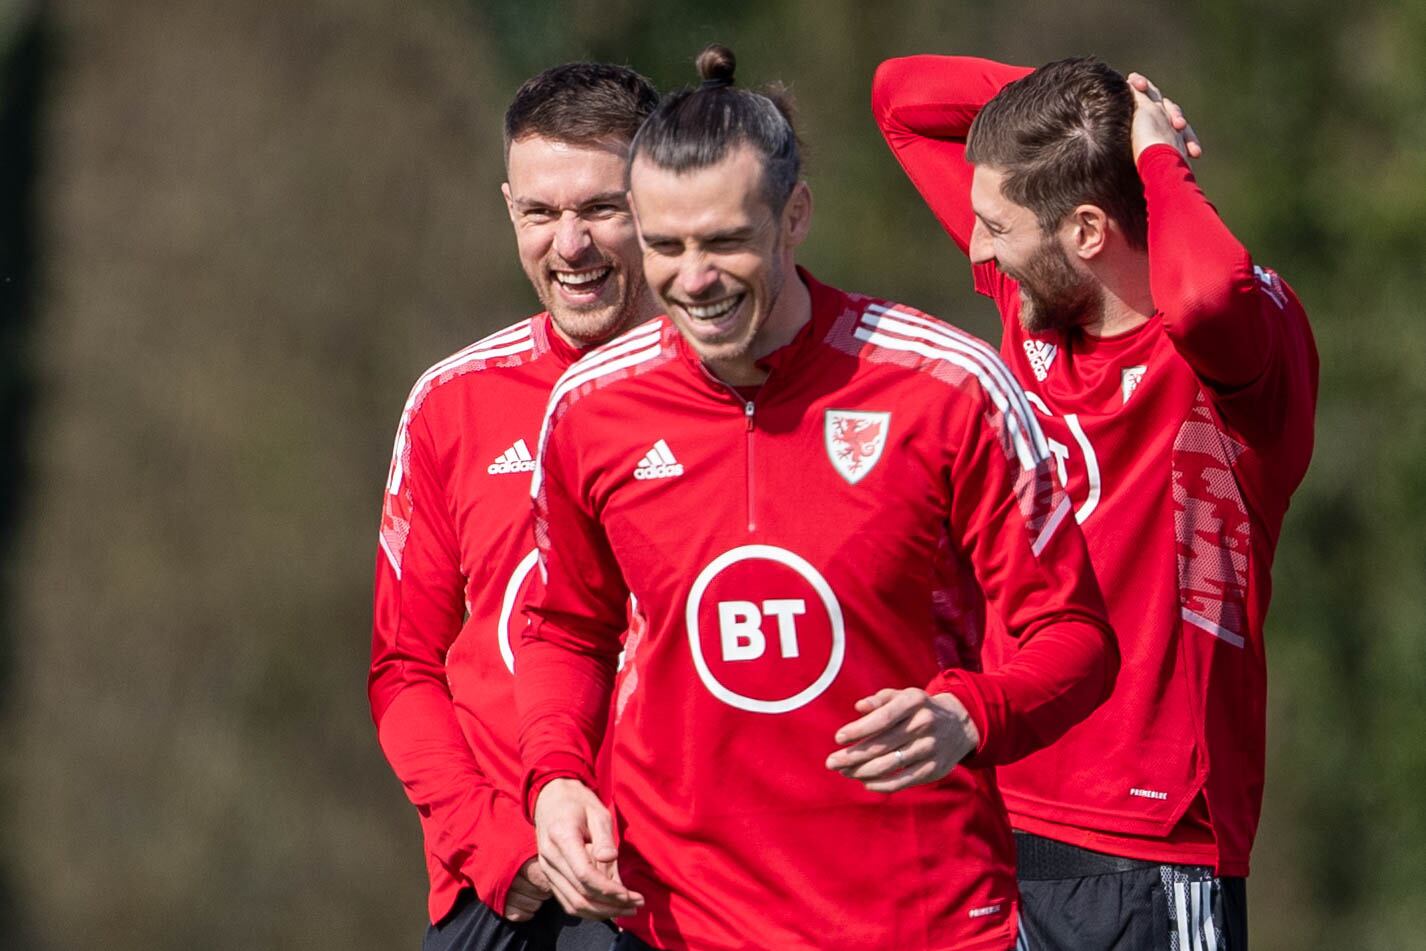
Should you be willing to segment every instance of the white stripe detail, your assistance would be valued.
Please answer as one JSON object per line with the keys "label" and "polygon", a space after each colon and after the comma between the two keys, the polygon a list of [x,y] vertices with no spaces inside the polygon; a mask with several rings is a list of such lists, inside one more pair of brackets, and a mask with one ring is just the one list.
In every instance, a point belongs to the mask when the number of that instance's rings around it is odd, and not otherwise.
{"label": "white stripe detail", "polygon": [[639,461],[638,468],[651,467],[661,464],[659,460],[655,458],[655,454],[652,449]]}
{"label": "white stripe detail", "polygon": [[566,394],[583,384],[654,358],[661,352],[662,323],[655,322],[648,330],[634,333],[596,350],[570,367],[557,383],[548,401],[539,436],[535,470],[531,482],[531,498],[538,496],[543,480],[543,462],[552,411]]}
{"label": "white stripe detail", "polygon": [[996,379],[1000,387],[1014,403],[1028,431],[1037,433],[1036,446],[1043,456],[1049,454],[1046,440],[1038,430],[1038,424],[1026,400],[1026,394],[997,352],[977,338],[964,334],[929,318],[872,303],[868,308],[868,312],[884,315],[880,318],[863,314],[862,320],[879,329],[893,331],[943,345],[952,350],[977,358]]}
{"label": "white stripe detail", "polygon": [[670,465],[678,463],[664,439],[660,439],[654,444],[652,454],[657,453],[660,457],[663,464]]}
{"label": "white stripe detail", "polygon": [[1186,884],[1190,896],[1191,908],[1190,912],[1192,925],[1190,940],[1191,951],[1203,951],[1201,940],[1201,924],[1202,912],[1201,889],[1198,882],[1191,882]]}
{"label": "white stripe detail", "polygon": [[1188,951],[1189,945],[1189,927],[1187,917],[1187,884],[1182,882],[1174,882],[1173,887],[1178,936],[1179,941],[1178,946],[1179,951]]}
{"label": "white stripe detail", "polygon": [[533,458],[525,441],[522,437],[512,448],[516,455],[517,461],[532,461]]}
{"label": "white stripe detail", "polygon": [[1218,951],[1219,945],[1213,914],[1212,899],[1212,890],[1214,882],[1210,880],[1201,884],[1205,894],[1203,904],[1205,910],[1203,918],[1203,927],[1206,951]]}
{"label": "white stripe detail", "polygon": [[1055,530],[1070,512],[1071,508],[1071,502],[1067,493],[1063,495],[1060,503],[1049,517],[1041,531],[1032,545],[1032,553],[1037,559],[1052,537]]}
{"label": "white stripe detail", "polygon": [[1218,638],[1236,647],[1241,648],[1245,646],[1245,639],[1234,632],[1222,627],[1211,620],[1200,615],[1186,607],[1182,607],[1180,612],[1183,619]]}
{"label": "white stripe detail", "polygon": [[398,581],[400,581],[402,576],[402,570],[400,560],[387,543],[385,532],[378,532],[378,538],[380,546],[386,555],[388,562],[393,570]]}
{"label": "white stripe detail", "polygon": [[388,494],[394,495],[398,493],[404,477],[403,465],[409,421],[419,399],[431,383],[442,375],[470,362],[512,355],[532,350],[534,345],[531,335],[531,320],[527,319],[518,324],[489,336],[438,362],[424,372],[413,385],[402,411],[393,453],[393,462],[387,488]]}
{"label": "white stripe detail", "polygon": [[[1032,470],[1049,455],[1047,451],[1037,458],[1025,436],[1025,428],[1020,421],[1021,417],[1012,410],[1003,391],[996,387],[985,369],[980,363],[951,351],[937,348],[924,343],[890,336],[861,326],[853,333],[856,338],[891,349],[914,353],[933,359],[941,359],[959,366],[978,378],[981,385],[1004,416],[1018,460],[1023,468]],[[1039,434],[1038,424],[1034,424],[1034,433]]]}

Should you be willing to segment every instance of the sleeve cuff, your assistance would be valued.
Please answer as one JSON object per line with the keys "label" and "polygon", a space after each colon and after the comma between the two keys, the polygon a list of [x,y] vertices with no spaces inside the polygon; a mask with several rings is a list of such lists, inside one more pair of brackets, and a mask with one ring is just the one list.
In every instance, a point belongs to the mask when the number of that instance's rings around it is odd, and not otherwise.
{"label": "sleeve cuff", "polygon": [[927,692],[934,693],[942,692],[951,694],[964,706],[979,735],[978,746],[961,760],[962,764],[971,767],[986,765],[980,762],[988,746],[992,744],[995,731],[991,726],[989,712],[983,696],[965,670],[950,670],[940,674],[933,680]]}
{"label": "sleeve cuff", "polygon": [[524,782],[523,806],[526,817],[533,823],[535,805],[543,788],[554,779],[576,779],[591,789],[597,788],[593,770],[578,754],[564,752],[546,754],[526,774]]}

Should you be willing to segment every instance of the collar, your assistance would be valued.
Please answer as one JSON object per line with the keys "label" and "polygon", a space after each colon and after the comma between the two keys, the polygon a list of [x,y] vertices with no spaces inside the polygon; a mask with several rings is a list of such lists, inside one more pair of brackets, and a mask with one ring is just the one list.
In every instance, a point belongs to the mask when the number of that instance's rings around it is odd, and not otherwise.
{"label": "collar", "polygon": [[584,348],[575,347],[561,337],[554,326],[551,315],[546,311],[535,316],[532,321],[532,332],[536,342],[537,353],[550,352],[563,370],[582,357],[597,344]]}

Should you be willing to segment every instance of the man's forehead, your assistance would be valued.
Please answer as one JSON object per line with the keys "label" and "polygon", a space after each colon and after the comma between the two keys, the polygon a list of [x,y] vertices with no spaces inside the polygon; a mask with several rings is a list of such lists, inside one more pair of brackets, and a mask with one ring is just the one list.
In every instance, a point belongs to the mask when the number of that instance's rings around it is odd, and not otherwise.
{"label": "man's forehead", "polygon": [[507,162],[507,180],[517,197],[527,194],[545,200],[555,193],[568,197],[586,193],[623,192],[628,144],[617,140],[586,142],[573,142],[530,135],[512,143]]}

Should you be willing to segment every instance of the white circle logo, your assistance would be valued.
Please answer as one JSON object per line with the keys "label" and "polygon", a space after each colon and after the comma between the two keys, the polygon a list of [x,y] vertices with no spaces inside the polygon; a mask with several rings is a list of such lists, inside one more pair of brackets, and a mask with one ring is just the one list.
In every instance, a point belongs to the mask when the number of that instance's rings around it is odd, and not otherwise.
{"label": "white circle logo", "polygon": [[837,677],[845,655],[845,623],[838,601],[830,585],[807,560],[785,549],[765,545],[746,545],[724,552],[704,568],[689,591],[685,616],[693,662],[703,684],[716,698],[736,708],[757,713],[786,713],[802,707],[824,692]]}

